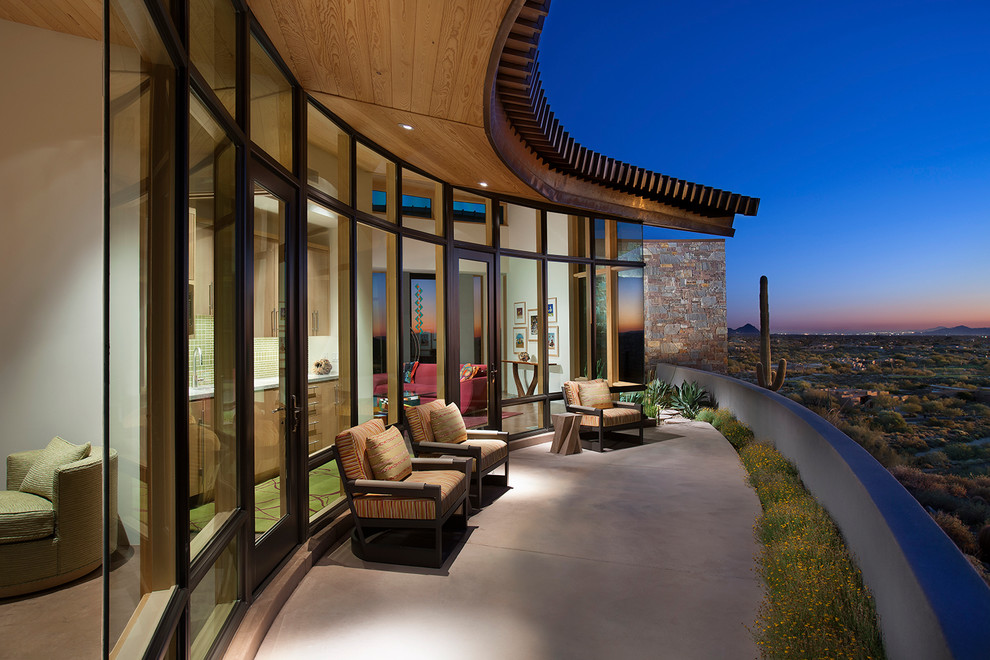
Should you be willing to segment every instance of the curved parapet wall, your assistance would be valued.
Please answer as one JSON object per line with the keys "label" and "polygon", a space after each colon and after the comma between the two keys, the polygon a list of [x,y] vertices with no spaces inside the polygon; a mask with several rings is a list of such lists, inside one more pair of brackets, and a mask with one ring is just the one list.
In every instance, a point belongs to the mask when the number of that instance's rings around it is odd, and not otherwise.
{"label": "curved parapet wall", "polygon": [[735,214],[756,215],[760,200],[664,175],[605,156],[578,143],[560,124],[551,110],[540,81],[537,46],[551,0],[515,0],[507,12],[495,44],[485,86],[485,126],[493,147],[508,167],[534,189],[554,201],[606,212],[635,216],[647,222],[723,235],[732,235],[732,221]]}
{"label": "curved parapet wall", "polygon": [[669,382],[696,381],[713,394],[719,405],[730,409],[761,438],[768,439],[796,466],[805,485],[837,523],[874,596],[888,658],[934,658],[983,659],[990,657],[990,590],[963,555],[912,496],[878,462],[849,437],[811,411],[781,395],[729,377],[663,363],[657,366],[656,377]]}

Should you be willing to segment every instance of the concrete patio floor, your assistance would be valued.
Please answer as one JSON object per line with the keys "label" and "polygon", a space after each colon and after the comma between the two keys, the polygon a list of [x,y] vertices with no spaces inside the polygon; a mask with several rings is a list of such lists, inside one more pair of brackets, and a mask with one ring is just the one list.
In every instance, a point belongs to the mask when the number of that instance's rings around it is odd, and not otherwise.
{"label": "concrete patio floor", "polygon": [[468,535],[439,570],[366,563],[356,558],[346,542],[316,564],[292,594],[265,638],[257,657],[267,660],[295,658],[395,657],[444,659],[645,658],[757,658],[759,653],[746,626],[753,625],[762,591],[754,570],[757,548],[752,529],[761,507],[730,444],[708,424],[684,422],[647,430],[645,446],[621,446],[613,451],[563,456],[548,453],[549,443],[516,450],[511,455],[510,489],[491,489],[501,494],[471,518]]}

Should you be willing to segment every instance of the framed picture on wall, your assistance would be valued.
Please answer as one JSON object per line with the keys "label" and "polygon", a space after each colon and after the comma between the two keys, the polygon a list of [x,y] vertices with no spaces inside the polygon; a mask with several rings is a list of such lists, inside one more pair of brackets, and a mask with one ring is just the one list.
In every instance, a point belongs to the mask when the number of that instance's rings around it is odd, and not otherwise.
{"label": "framed picture on wall", "polygon": [[525,327],[527,323],[526,306],[525,302],[516,302],[513,306],[514,310],[513,315],[513,326]]}
{"label": "framed picture on wall", "polygon": [[513,332],[514,337],[513,346],[514,353],[518,354],[526,351],[527,344],[526,331],[525,329],[518,329]]}
{"label": "framed picture on wall", "polygon": [[557,297],[549,297],[547,304],[547,315],[548,323],[553,324],[557,323]]}
{"label": "framed picture on wall", "polygon": [[529,310],[529,319],[528,324],[529,328],[528,333],[528,339],[531,341],[538,341],[539,337],[539,315],[537,310]]}
{"label": "framed picture on wall", "polygon": [[559,345],[558,347],[559,331],[558,326],[553,325],[548,326],[547,337],[547,345],[549,357],[559,357]]}

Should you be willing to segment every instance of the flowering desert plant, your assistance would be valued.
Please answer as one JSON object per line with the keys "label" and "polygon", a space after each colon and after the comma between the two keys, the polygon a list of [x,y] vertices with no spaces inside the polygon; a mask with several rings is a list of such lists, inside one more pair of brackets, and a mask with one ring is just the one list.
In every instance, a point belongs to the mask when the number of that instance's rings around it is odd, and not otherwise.
{"label": "flowering desert plant", "polygon": [[753,439],[751,430],[722,408],[706,415],[719,420],[722,434],[749,438],[742,443],[733,442],[764,510],[753,529],[762,547],[758,559],[757,572],[765,582],[765,596],[759,608],[753,632],[763,658],[885,658],[873,600],[844,545],[840,532],[826,512],[805,489],[794,466],[770,444]]}

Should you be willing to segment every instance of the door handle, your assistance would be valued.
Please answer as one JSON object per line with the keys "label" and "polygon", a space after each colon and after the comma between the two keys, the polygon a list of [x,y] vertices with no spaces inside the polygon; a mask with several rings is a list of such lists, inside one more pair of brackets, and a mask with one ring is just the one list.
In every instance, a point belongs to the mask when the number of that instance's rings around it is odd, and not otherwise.
{"label": "door handle", "polygon": [[297,398],[295,394],[290,395],[291,409],[293,420],[292,431],[294,432],[298,430],[300,418],[302,410],[297,404]]}

